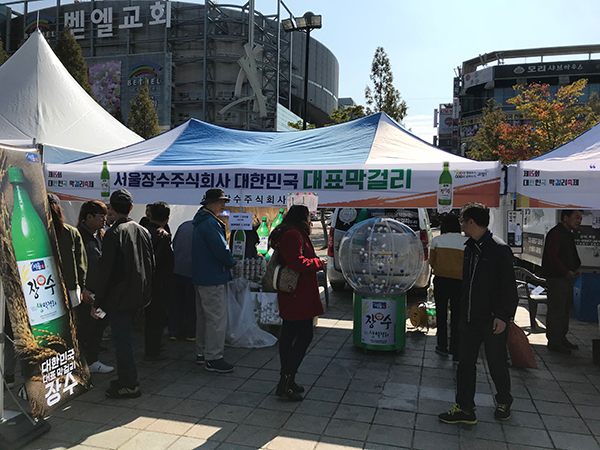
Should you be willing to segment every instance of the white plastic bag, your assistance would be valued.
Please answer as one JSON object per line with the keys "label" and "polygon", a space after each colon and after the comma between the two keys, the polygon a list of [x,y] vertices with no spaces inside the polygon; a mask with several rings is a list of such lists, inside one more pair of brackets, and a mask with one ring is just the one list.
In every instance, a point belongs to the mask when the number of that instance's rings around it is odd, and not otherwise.
{"label": "white plastic bag", "polygon": [[254,298],[250,290],[250,282],[243,278],[238,278],[229,282],[227,286],[228,316],[228,323],[226,335],[226,344],[233,347],[252,348],[259,348],[272,346],[277,342],[277,338],[271,334],[261,329],[257,324],[254,311]]}
{"label": "white plastic bag", "polygon": [[271,293],[259,292],[257,296],[259,305],[260,305],[259,322],[264,325],[282,325],[282,320],[279,314],[279,307],[277,297],[277,293]]}

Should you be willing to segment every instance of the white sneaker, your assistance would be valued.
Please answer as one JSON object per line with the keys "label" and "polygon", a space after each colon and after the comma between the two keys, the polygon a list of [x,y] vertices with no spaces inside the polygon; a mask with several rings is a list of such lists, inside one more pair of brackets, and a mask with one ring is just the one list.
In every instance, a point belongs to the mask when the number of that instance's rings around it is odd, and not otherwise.
{"label": "white sneaker", "polygon": [[90,373],[109,373],[113,371],[114,371],[114,367],[104,364],[99,361],[97,361],[92,364],[88,366],[89,368]]}

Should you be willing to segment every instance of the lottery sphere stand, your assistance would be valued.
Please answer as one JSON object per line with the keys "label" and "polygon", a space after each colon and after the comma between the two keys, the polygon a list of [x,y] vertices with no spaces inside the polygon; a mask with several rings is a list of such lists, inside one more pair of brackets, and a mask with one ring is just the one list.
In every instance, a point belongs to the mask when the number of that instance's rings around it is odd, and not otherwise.
{"label": "lottery sphere stand", "polygon": [[340,265],[347,282],[354,289],[353,304],[353,343],[358,347],[368,350],[399,351],[405,347],[406,337],[406,292],[414,284],[420,273],[423,262],[423,246],[418,236],[407,226],[395,220],[384,218],[373,218],[356,224],[345,233],[340,245]]}

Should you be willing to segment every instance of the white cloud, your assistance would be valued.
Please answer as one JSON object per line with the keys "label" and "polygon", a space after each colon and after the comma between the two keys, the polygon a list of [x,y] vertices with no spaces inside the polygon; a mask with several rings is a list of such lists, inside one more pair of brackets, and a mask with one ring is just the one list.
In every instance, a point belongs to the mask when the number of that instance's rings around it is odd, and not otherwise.
{"label": "white cloud", "polygon": [[407,116],[404,120],[404,124],[407,129],[420,138],[428,143],[433,144],[433,136],[437,134],[437,129],[433,127],[433,115],[416,115],[414,116]]}

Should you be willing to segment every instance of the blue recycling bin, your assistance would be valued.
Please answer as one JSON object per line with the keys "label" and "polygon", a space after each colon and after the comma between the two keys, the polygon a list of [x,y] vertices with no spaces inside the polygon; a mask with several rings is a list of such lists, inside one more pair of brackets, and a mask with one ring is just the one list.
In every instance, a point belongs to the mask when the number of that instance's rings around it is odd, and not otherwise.
{"label": "blue recycling bin", "polygon": [[600,274],[596,273],[584,273],[575,281],[574,290],[574,310],[576,318],[581,321],[598,322],[598,306],[600,303]]}

